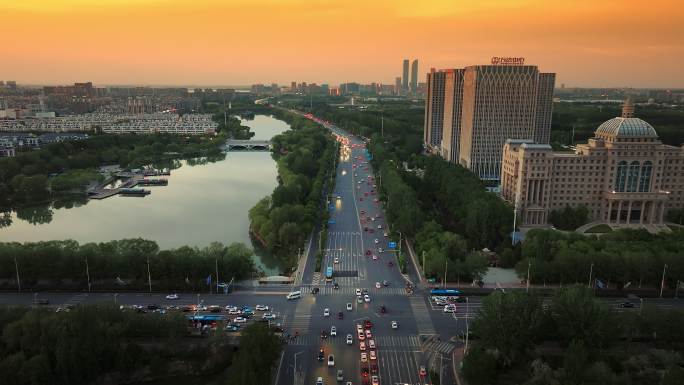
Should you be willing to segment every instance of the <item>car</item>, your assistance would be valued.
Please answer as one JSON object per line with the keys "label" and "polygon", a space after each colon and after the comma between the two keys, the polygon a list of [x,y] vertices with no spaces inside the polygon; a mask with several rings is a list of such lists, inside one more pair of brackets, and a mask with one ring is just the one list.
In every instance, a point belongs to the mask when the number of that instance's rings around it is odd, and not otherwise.
{"label": "car", "polygon": [[386,232],[383,233],[384,237],[388,237],[388,233]]}
{"label": "car", "polygon": [[[364,341],[360,341],[359,343],[359,347],[360,351],[365,351],[366,349],[366,343]],[[361,335],[360,336],[361,338]]]}
{"label": "car", "polygon": [[333,263],[335,264],[339,264],[339,258],[337,257],[335,257]]}
{"label": "car", "polygon": [[419,375],[422,376],[426,376],[427,374],[425,366],[421,365],[419,368]]}
{"label": "car", "polygon": [[227,314],[232,315],[238,315],[242,314],[242,311],[236,308],[233,308],[227,312],[229,313]]}
{"label": "car", "polygon": [[357,303],[363,303],[363,298],[360,296],[358,296],[357,299]]}
{"label": "car", "polygon": [[363,330],[363,326],[359,324],[357,324],[356,327],[357,332],[362,332]]}
{"label": "car", "polygon": [[[362,332],[358,332],[358,337],[359,341],[364,341],[365,339],[365,334]],[[365,350],[365,344],[362,349],[361,347],[361,350]]]}
{"label": "car", "polygon": [[455,313],[456,311],[456,306],[452,304],[449,304],[444,306],[443,311],[445,313]]}
{"label": "car", "polygon": [[366,329],[365,331],[365,335],[367,339],[371,339],[372,337],[372,333],[370,329]]}
{"label": "car", "polygon": [[368,354],[366,352],[362,352],[361,355],[361,362],[364,363],[368,362]]}
{"label": "car", "polygon": [[619,307],[624,308],[634,308],[635,306],[635,304],[627,301],[627,302],[620,303]]}
{"label": "car", "polygon": [[365,329],[369,329],[372,328],[372,324],[373,325],[371,321],[369,320],[365,320],[364,323],[364,327]]}
{"label": "car", "polygon": [[381,246],[380,248],[379,246],[378,251],[380,253],[384,252],[384,250]]}
{"label": "car", "polygon": [[365,295],[364,296],[364,301],[367,303],[369,303],[371,300],[368,294],[367,294]]}
{"label": "car", "polygon": [[320,335],[321,339],[327,339],[328,335],[328,332],[326,330],[322,330]]}
{"label": "car", "polygon": [[330,312],[329,308],[325,308],[323,314],[324,317],[329,317],[330,313]]}
{"label": "car", "polygon": [[368,347],[371,349],[376,349],[376,345],[374,339],[369,339],[368,342]]}
{"label": "car", "polygon": [[368,249],[365,251],[365,255],[368,256],[372,255],[371,254],[371,250],[369,249]]}
{"label": "car", "polygon": [[277,318],[277,315],[273,313],[264,313],[262,317],[264,319],[269,320],[273,320]]}
{"label": "car", "polygon": [[368,377],[369,373],[369,368],[367,367],[362,367],[361,372],[362,377]]}
{"label": "car", "polygon": [[386,280],[382,280],[384,281],[382,283],[384,287],[388,287],[390,284],[390,282]]}
{"label": "car", "polygon": [[221,312],[221,307],[217,305],[212,305],[208,307],[209,311],[213,313],[217,313]]}
{"label": "car", "polygon": [[234,318],[233,322],[236,323],[245,323],[247,322],[247,318],[243,317],[238,317]]}
{"label": "car", "polygon": [[333,283],[333,287],[335,290],[339,289],[339,285],[335,280]]}
{"label": "car", "polygon": [[352,303],[347,303],[346,306],[346,310],[348,311],[352,311],[353,307],[352,308]]}
{"label": "car", "polygon": [[347,334],[346,339],[346,344],[348,345],[352,345],[353,343],[353,336],[351,334]]}
{"label": "car", "polygon": [[268,311],[269,309],[269,307],[265,305],[256,305],[255,309],[258,311]]}
{"label": "car", "polygon": [[380,289],[382,287],[380,283],[381,282],[376,282],[375,285],[376,289]]}
{"label": "car", "polygon": [[339,311],[341,312],[338,312],[338,319],[343,319],[344,317],[344,316],[343,312]]}
{"label": "car", "polygon": [[382,225],[380,223],[377,227],[378,229],[382,229]]}
{"label": "car", "polygon": [[231,324],[227,324],[224,329],[226,331],[233,332],[237,332],[239,329],[239,325],[237,324],[229,323]]}
{"label": "car", "polygon": [[373,260],[377,260],[378,259],[377,255],[373,254],[372,258]]}
{"label": "car", "polygon": [[370,359],[373,360],[377,360],[377,356],[376,351],[372,350],[370,352]]}
{"label": "car", "polygon": [[320,290],[320,288],[318,287],[313,287],[311,291],[312,294],[318,294]]}
{"label": "car", "polygon": [[337,330],[335,326],[331,326],[330,335],[331,336],[337,336]]}
{"label": "car", "polygon": [[338,381],[343,381],[344,379],[343,369],[342,371],[340,368],[337,372],[336,379]]}
{"label": "car", "polygon": [[369,230],[368,227],[364,226],[364,231],[367,232]]}
{"label": "car", "polygon": [[378,376],[372,376],[371,379],[371,385],[379,385],[379,380]]}
{"label": "car", "polygon": [[374,243],[377,244],[379,243],[379,241],[376,237],[376,239],[374,239]]}
{"label": "car", "polygon": [[366,213],[365,210],[360,210],[360,214],[362,214],[362,215]]}
{"label": "car", "polygon": [[382,305],[379,310],[380,310],[380,312],[384,314],[385,312],[386,314],[387,310],[385,306],[386,305]]}
{"label": "car", "polygon": [[322,377],[318,377],[316,381],[316,385],[322,385],[324,384],[323,379]]}
{"label": "car", "polygon": [[398,325],[397,321],[391,321],[391,328],[394,329],[398,329]]}
{"label": "car", "polygon": [[334,356],[335,355],[330,354],[328,357],[328,364],[327,362],[328,367],[333,367],[335,365]]}
{"label": "car", "polygon": [[168,300],[175,300],[179,299],[179,295],[174,293],[175,294],[170,294],[165,297]]}
{"label": "car", "polygon": [[226,311],[231,312],[229,311],[237,310],[237,307],[230,305],[226,305],[225,308]]}
{"label": "car", "polygon": [[320,349],[317,358],[319,362],[320,362],[324,361],[325,357],[325,354],[323,349]]}
{"label": "car", "polygon": [[378,374],[378,367],[376,363],[372,363],[371,366],[371,373],[374,374]]}
{"label": "car", "polygon": [[147,309],[150,310],[155,310],[160,308],[160,306],[155,304],[149,304],[151,305],[147,305]]}

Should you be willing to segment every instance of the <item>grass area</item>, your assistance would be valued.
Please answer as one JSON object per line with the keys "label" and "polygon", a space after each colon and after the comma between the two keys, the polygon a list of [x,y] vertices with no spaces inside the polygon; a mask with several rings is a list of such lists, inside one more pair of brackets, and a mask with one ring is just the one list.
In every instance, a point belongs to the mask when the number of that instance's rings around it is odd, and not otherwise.
{"label": "grass area", "polygon": [[605,224],[599,224],[586,230],[585,233],[609,233],[613,231],[611,227]]}

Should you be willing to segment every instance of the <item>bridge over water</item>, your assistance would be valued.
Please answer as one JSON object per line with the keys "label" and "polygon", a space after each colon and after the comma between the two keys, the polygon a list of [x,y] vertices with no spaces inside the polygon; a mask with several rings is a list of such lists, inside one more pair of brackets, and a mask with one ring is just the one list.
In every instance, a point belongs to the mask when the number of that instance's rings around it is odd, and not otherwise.
{"label": "bridge over water", "polygon": [[247,151],[270,151],[271,147],[271,143],[270,140],[242,140],[230,139],[226,141],[226,149],[229,151],[240,151],[238,150]]}

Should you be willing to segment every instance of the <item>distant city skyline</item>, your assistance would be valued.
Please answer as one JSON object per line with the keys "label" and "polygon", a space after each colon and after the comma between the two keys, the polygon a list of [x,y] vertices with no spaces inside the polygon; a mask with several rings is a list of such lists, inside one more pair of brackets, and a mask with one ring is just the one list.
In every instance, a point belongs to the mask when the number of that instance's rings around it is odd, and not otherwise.
{"label": "distant city skyline", "polygon": [[[524,57],[542,70],[557,73],[557,83],[572,87],[684,88],[681,64],[684,60],[684,24],[684,10],[675,0],[653,0],[646,6],[635,0],[576,0],[559,3],[540,0],[488,0],[458,5],[449,0],[420,3],[404,0],[352,1],[341,3],[316,0],[197,0],[190,3],[178,0],[24,0],[1,4],[0,40],[4,47],[0,78],[16,80],[20,84],[67,84],[86,81],[99,85],[201,86],[246,85],[257,83],[287,85],[294,81],[336,84],[350,82],[394,84],[398,63],[408,57],[420,60],[418,82],[425,82],[425,74],[432,68],[459,68],[474,64],[488,64],[492,56]],[[465,32],[468,36],[455,45],[450,38]]]}

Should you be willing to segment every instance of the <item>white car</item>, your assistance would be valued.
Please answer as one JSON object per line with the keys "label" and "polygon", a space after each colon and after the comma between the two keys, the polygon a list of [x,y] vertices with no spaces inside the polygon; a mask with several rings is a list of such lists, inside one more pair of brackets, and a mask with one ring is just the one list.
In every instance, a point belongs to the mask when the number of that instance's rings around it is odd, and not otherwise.
{"label": "white car", "polygon": [[366,352],[362,352],[361,355],[361,362],[364,363],[368,362],[368,356]]}
{"label": "white car", "polygon": [[361,290],[362,289],[356,288],[355,292],[356,296],[361,296],[362,293]]}
{"label": "white car", "polygon": [[452,304],[451,304],[444,306],[443,311],[445,313],[452,313],[456,312],[456,306]]}
{"label": "white car", "polygon": [[380,283],[381,282],[376,282],[375,285],[376,289],[380,289],[382,287]]}
{"label": "white car", "polygon": [[179,299],[179,295],[177,294],[170,294],[166,296],[166,299],[169,300],[175,300]]}
{"label": "white car", "polygon": [[316,381],[316,385],[322,385],[324,384],[323,379],[322,377],[318,377]]}
{"label": "white car", "polygon": [[394,329],[398,329],[398,325],[397,321],[391,321],[391,328]]}
{"label": "white car", "polygon": [[377,244],[379,243],[379,241],[376,237],[376,239],[374,239],[374,243]]}
{"label": "white car", "polygon": [[328,317],[330,316],[330,312],[329,308],[325,308],[323,314],[324,317]]}
{"label": "white car", "polygon": [[378,250],[378,252],[382,253],[383,251],[384,253],[384,249],[381,247],[379,247]]}
{"label": "white car", "polygon": [[232,321],[235,323],[246,323],[247,321],[247,319],[243,317],[237,317]]}
{"label": "white car", "polygon": [[382,229],[382,225],[379,224],[377,227],[378,229]]}
{"label": "white car", "polygon": [[277,318],[277,315],[272,313],[264,313],[262,317],[264,319],[269,320],[273,320]]}
{"label": "white car", "polygon": [[257,311],[268,311],[269,309],[269,307],[265,305],[256,305],[255,308]]}
{"label": "white car", "polygon": [[352,345],[353,343],[353,336],[351,334],[347,334],[346,339],[346,344],[348,345]]}
{"label": "white car", "polygon": [[373,360],[377,360],[377,358],[376,351],[372,350],[370,352],[370,359]]}
{"label": "white car", "polygon": [[352,311],[352,303],[347,303],[346,306],[347,311]]}
{"label": "white car", "polygon": [[378,376],[372,376],[371,379],[371,385],[379,385],[379,380]]}
{"label": "white car", "polygon": [[388,237],[388,233],[386,232],[385,231],[383,235],[385,236],[383,237]]}
{"label": "white car", "polygon": [[337,330],[335,326],[331,326],[330,335],[333,336],[337,336]]}
{"label": "white car", "polygon": [[369,339],[368,341],[368,345],[370,349],[376,349],[376,345],[374,340],[373,339]]}
{"label": "white car", "polygon": [[334,264],[339,264],[339,259],[340,258],[336,257],[334,259]]}
{"label": "white car", "polygon": [[331,355],[328,356],[328,364],[326,364],[330,367],[333,367],[335,364],[334,357],[335,356],[331,354]]}
{"label": "white car", "polygon": [[378,259],[377,255],[373,254],[372,258],[373,260],[377,260]]}
{"label": "white car", "polygon": [[370,295],[365,294],[367,295],[364,295],[364,301],[367,303],[369,303],[371,300],[369,296]]}

